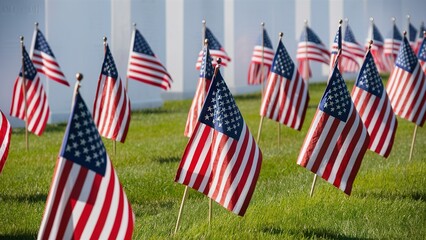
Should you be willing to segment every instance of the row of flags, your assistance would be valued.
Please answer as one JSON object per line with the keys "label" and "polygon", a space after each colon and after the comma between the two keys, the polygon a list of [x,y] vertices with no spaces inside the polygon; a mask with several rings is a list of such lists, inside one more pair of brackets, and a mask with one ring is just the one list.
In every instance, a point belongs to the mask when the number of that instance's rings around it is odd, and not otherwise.
{"label": "row of flags", "polygon": [[[365,55],[353,90],[351,95],[341,74],[345,65],[341,29],[339,25],[330,59],[331,70],[326,89],[321,99],[297,159],[297,164],[301,165],[350,195],[354,181],[367,148],[385,157],[390,154],[397,126],[396,114],[422,127],[426,118],[426,81],[425,77],[426,41],[424,37],[417,56],[404,35],[386,90],[383,85],[371,46]],[[72,237],[77,238],[98,238],[131,239],[134,225],[134,214],[102,142],[101,136],[124,142],[130,119],[130,102],[116,68],[109,46],[105,43],[105,56],[98,84],[93,113],[89,111],[77,88],[73,101],[73,106],[54,174],[38,236],[39,239]],[[262,153],[249,130],[219,70],[222,63],[210,57],[210,43],[215,41],[209,39],[202,50],[199,82],[184,132],[189,139],[176,174],[175,181],[193,188],[211,198],[230,211],[244,216],[254,191],[261,167]],[[309,100],[308,85],[299,72],[280,39],[272,61],[266,89],[261,104],[260,114],[297,130],[301,129]],[[41,121],[44,115],[38,106],[35,111],[26,111],[43,102],[43,91],[37,75],[37,70],[23,46],[23,67],[17,81],[28,91],[15,91],[23,103],[28,121],[32,117]],[[7,155],[10,138],[10,125],[1,113],[1,158],[0,167],[5,164],[3,160]],[[312,52],[306,51],[306,43],[304,56],[323,56],[320,51]],[[145,48],[135,44],[132,51]],[[222,48],[220,44],[214,43],[213,48]],[[14,107],[21,113],[21,107]]]}

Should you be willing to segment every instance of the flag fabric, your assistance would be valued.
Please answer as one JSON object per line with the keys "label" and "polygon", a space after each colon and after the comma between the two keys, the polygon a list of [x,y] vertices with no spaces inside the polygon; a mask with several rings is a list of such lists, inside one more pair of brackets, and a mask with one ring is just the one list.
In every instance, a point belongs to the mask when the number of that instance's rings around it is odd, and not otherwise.
{"label": "flag fabric", "polygon": [[263,117],[267,117],[280,123],[297,130],[300,130],[303,124],[304,119],[309,99],[308,92],[308,86],[307,84],[300,75],[283,44],[280,39],[271,69],[264,96],[262,99],[260,114]]}
{"label": "flag fabric", "polygon": [[416,41],[416,46],[414,50],[415,53],[419,53],[420,48],[423,42],[424,34],[424,33],[426,30],[425,25],[424,27],[424,22],[421,22],[420,28],[419,29],[419,33],[418,37]]}
{"label": "flag fabric", "polygon": [[375,24],[372,21],[369,31],[367,41],[365,45],[366,48],[368,48],[370,39],[371,40],[373,40],[373,43],[371,47],[371,52],[373,56],[375,62],[378,69],[379,73],[382,73],[387,72],[386,64],[384,59],[383,57],[384,45],[384,41],[382,36]]}
{"label": "flag fabric", "polygon": [[[213,66],[216,66],[216,60],[217,58],[221,58],[221,66],[227,66],[227,63],[231,61],[231,59],[225,51],[221,44],[219,42],[215,37],[211,31],[206,26],[205,33],[205,37],[208,41],[209,49],[211,56],[213,60]],[[203,51],[201,50],[198,57],[196,65],[196,69],[199,70],[201,66],[203,55]]]}
{"label": "flag fabric", "polygon": [[124,143],[128,131],[131,115],[131,111],[130,100],[118,74],[116,66],[108,45],[105,45],[105,55],[104,60],[99,78],[93,109],[93,118],[101,136]]}
{"label": "flag fabric", "polygon": [[345,34],[342,42],[342,46],[343,50],[341,62],[341,69],[339,69],[342,73],[347,72],[356,72],[359,70],[365,51],[363,47],[357,42],[353,33],[348,23],[346,26]]}
{"label": "flag fabric", "polygon": [[393,109],[397,115],[422,127],[425,121],[426,103],[426,79],[425,74],[421,67],[417,58],[409,44],[408,39],[404,36],[402,44],[397,57],[393,71],[389,77],[386,89],[388,93]]}
{"label": "flag fabric", "polygon": [[408,38],[411,48],[412,46],[413,51],[416,51],[417,39],[417,30],[410,21],[409,23],[408,21]]}
{"label": "flag fabric", "polygon": [[41,31],[37,28],[34,33],[32,48],[31,53],[32,51],[32,60],[34,65],[38,72],[45,74],[49,78],[55,81],[64,85],[69,86],[69,84],[64,75],[49,45]]}
{"label": "flag fabric", "polygon": [[[274,53],[271,41],[266,30],[263,28],[263,32],[254,48],[248,73],[248,85],[255,85],[262,84],[264,80],[269,74],[270,68],[272,64],[272,61],[274,57]],[[263,70],[262,67],[262,62],[263,64]]]}
{"label": "flag fabric", "polygon": [[10,142],[12,129],[10,124],[6,117],[0,109],[0,173],[1,173],[6,161],[8,155]]}
{"label": "flag fabric", "polygon": [[151,49],[149,45],[140,32],[136,29],[134,29],[132,36],[130,55],[129,60],[127,73],[127,77],[131,79],[145,83],[154,86],[159,87],[165,90],[169,90],[173,81],[170,75]]}
{"label": "flag fabric", "polygon": [[419,47],[417,56],[420,64],[422,68],[424,73],[426,74],[426,36],[425,36],[420,46]]}
{"label": "flag fabric", "polygon": [[70,117],[56,165],[39,232],[38,239],[131,239],[134,226],[134,216],[131,206],[121,185],[88,109],[81,95],[77,92]]}
{"label": "flag fabric", "polygon": [[400,32],[395,23],[394,22],[393,27],[390,36],[384,40],[384,60],[386,64],[385,64],[389,72],[392,72],[395,62],[395,58],[396,60],[399,50],[399,49],[402,43],[402,36]]}
{"label": "flag fabric", "polygon": [[313,30],[306,25],[304,30],[301,35],[297,50],[297,54],[296,58],[299,63],[299,72],[305,80],[310,78],[312,75],[311,70],[309,65],[309,61],[314,61],[329,64],[330,60],[330,53],[327,48],[322,42],[318,36],[313,32]]}
{"label": "flag fabric", "polygon": [[354,181],[369,143],[369,137],[367,130],[362,121],[355,108],[348,91],[345,83],[335,63],[334,68],[325,91],[305,139],[298,158],[297,163],[316,174],[346,193],[350,195]]}
{"label": "flag fabric", "polygon": [[368,148],[382,156],[387,158],[391,151],[394,141],[397,125],[397,120],[377,69],[370,51],[368,51],[365,58],[359,74],[356,80],[355,85],[352,91],[352,99],[357,110],[368,131],[370,138],[370,142]]}
{"label": "flag fabric", "polygon": [[219,71],[214,76],[203,107],[192,135],[185,150],[174,181],[188,186],[206,195],[230,211],[241,216],[245,214],[247,208],[253,194],[260,170],[262,159],[262,154],[242,117],[233,97]]}
{"label": "flag fabric", "polygon": [[[33,133],[39,136],[42,134],[46,126],[50,113],[50,107],[49,107],[45,91],[36,70],[24,46],[23,51],[23,65],[19,74],[19,75],[15,81],[10,112],[10,115],[25,121],[27,117],[28,130]],[[24,75],[25,79],[23,79],[22,68],[24,69]],[[25,88],[25,95],[23,92],[23,88]]]}
{"label": "flag fabric", "polygon": [[210,86],[212,78],[213,78],[214,70],[208,47],[208,45],[205,45],[203,51],[203,59],[200,71],[199,79],[196,91],[189,111],[185,128],[184,135],[188,137],[191,137],[204,103],[205,97],[207,96],[207,92]]}
{"label": "flag fabric", "polygon": [[333,71],[333,69],[335,65],[336,61],[338,61],[337,66],[340,70],[341,64],[341,59],[338,57],[341,55],[342,45],[342,41],[341,24],[339,24],[339,26],[335,36],[334,39],[333,43],[331,47],[331,51],[330,64],[329,62],[330,68],[330,75]]}

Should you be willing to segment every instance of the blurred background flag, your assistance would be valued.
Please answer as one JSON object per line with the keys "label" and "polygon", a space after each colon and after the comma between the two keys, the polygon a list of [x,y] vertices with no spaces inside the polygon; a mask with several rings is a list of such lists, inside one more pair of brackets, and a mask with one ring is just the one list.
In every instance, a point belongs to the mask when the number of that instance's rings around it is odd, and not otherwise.
{"label": "blurred background flag", "polygon": [[417,56],[420,64],[422,68],[424,73],[426,74],[426,33],[424,33],[423,41],[422,42],[419,47],[419,50]]}
{"label": "blurred background flag", "polygon": [[334,38],[334,39],[333,43],[331,47],[330,64],[329,62],[330,70],[330,74],[332,73],[335,66],[336,61],[338,61],[337,66],[339,69],[340,71],[341,63],[341,58],[338,57],[340,56],[342,49],[342,35],[341,28],[342,20],[340,20],[339,23],[338,29]]}
{"label": "blurred background flag", "polygon": [[[262,84],[265,80],[269,74],[270,68],[272,64],[272,61],[274,57],[274,53],[271,41],[266,30],[264,27],[257,43],[254,47],[250,64],[248,74],[248,85],[255,85]],[[262,68],[263,65],[263,70]]]}
{"label": "blurred background flag", "polygon": [[384,45],[384,41],[382,36],[378,29],[374,23],[374,19],[370,17],[371,24],[368,33],[367,41],[365,45],[366,48],[368,48],[370,39],[371,40],[373,40],[373,44],[371,48],[371,52],[377,67],[379,73],[383,73],[387,72],[386,65],[385,61],[383,57]]}
{"label": "blurred background flag", "polygon": [[[231,59],[228,55],[225,50],[210,30],[210,29],[206,27],[205,30],[205,35],[204,39],[208,39],[209,49],[210,53],[213,60],[213,66],[216,66],[216,59],[221,58],[221,66],[227,66],[227,63],[231,61]],[[196,69],[199,70],[201,66],[203,55],[203,51],[201,50],[198,57],[196,65]]]}
{"label": "blurred background flag", "polygon": [[344,37],[342,42],[342,46],[343,50],[341,62],[341,68],[340,70],[342,73],[347,72],[357,72],[359,69],[363,59],[365,51],[363,47],[357,42],[355,37],[349,25],[347,19],[346,21],[346,25]]}
{"label": "blurred background flag", "polygon": [[395,18],[393,18],[393,25],[389,37],[384,40],[384,60],[386,64],[387,70],[390,72],[392,72],[399,50],[400,47],[402,43],[402,36],[399,30],[396,25],[395,20]]}

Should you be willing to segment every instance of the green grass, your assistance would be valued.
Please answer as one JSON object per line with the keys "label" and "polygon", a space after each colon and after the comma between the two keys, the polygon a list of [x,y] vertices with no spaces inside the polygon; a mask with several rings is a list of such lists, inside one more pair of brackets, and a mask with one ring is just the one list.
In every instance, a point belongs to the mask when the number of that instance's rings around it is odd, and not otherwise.
{"label": "green grass", "polygon": [[[181,157],[188,140],[183,134],[187,113],[192,100],[166,102],[162,108],[133,112],[129,133],[125,144],[117,144],[117,154],[113,156],[111,140],[103,139],[136,216],[134,239],[345,239],[424,239],[426,235],[426,134],[425,128],[418,128],[413,160],[408,161],[409,152],[414,128],[414,124],[400,118],[394,146],[389,158],[385,159],[369,150],[365,156],[350,197],[322,179],[318,179],[314,196],[308,197],[313,174],[295,163],[320,98],[325,88],[325,84],[310,84],[311,100],[303,128],[300,132],[281,126],[281,142],[278,146],[278,123],[265,119],[259,145],[263,153],[262,170],[252,199],[245,217],[237,216],[214,202],[212,224],[208,227],[208,199],[203,195],[191,189],[185,205],[178,234],[172,235],[184,189],[182,185],[174,183],[174,177]],[[65,130],[65,124],[49,125],[42,137],[30,136],[30,152],[25,151],[23,129],[14,129],[9,156],[0,179],[0,238],[11,239],[34,239],[37,235],[56,160]],[[256,138],[260,118],[259,114],[260,94],[237,96],[236,101],[252,133]]]}

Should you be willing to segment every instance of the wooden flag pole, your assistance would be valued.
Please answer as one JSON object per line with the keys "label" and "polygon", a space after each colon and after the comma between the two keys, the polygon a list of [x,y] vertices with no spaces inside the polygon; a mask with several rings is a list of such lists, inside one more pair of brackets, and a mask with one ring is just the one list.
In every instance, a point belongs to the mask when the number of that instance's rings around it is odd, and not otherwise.
{"label": "wooden flag pole", "polygon": [[[278,123],[278,146],[280,146],[281,133],[280,129],[281,131],[281,125],[280,127],[281,123],[279,121]],[[283,32],[280,32],[279,35],[279,41],[282,41],[283,36]]]}
{"label": "wooden flag pole", "polygon": [[203,19],[202,22],[202,48],[204,45],[205,39],[206,25],[206,20]]}
{"label": "wooden flag pole", "polygon": [[176,234],[180,224],[180,221],[186,198],[188,190],[188,188],[190,187],[186,186],[184,191],[181,203],[178,214],[177,221],[175,227],[174,234]]}
{"label": "wooden flag pole", "polygon": [[24,53],[24,37],[22,36],[20,36],[20,40],[22,55],[22,70],[21,68],[22,76],[22,82],[23,80],[22,89],[21,87],[24,97],[24,111],[25,117],[24,115],[25,121],[25,136],[26,150],[29,151],[29,145],[28,126],[28,122],[27,105],[26,86],[25,66]]}
{"label": "wooden flag pole", "polygon": [[313,195],[314,190],[316,183],[317,178],[317,174],[315,174],[314,177],[311,188],[310,193],[310,197],[314,196]]}
{"label": "wooden flag pole", "polygon": [[264,58],[264,29],[265,23],[263,22],[261,22],[262,40],[261,39],[262,44],[261,61],[261,76],[260,80],[261,84],[261,101],[263,101],[264,91]]}
{"label": "wooden flag pole", "polygon": [[259,145],[260,137],[260,136],[262,128],[264,118],[262,115],[260,121],[259,125],[257,137],[256,141]]}
{"label": "wooden flag pole", "polygon": [[414,147],[416,137],[418,125],[416,123],[414,130],[413,137],[411,145],[409,157],[409,161],[411,161]]}

